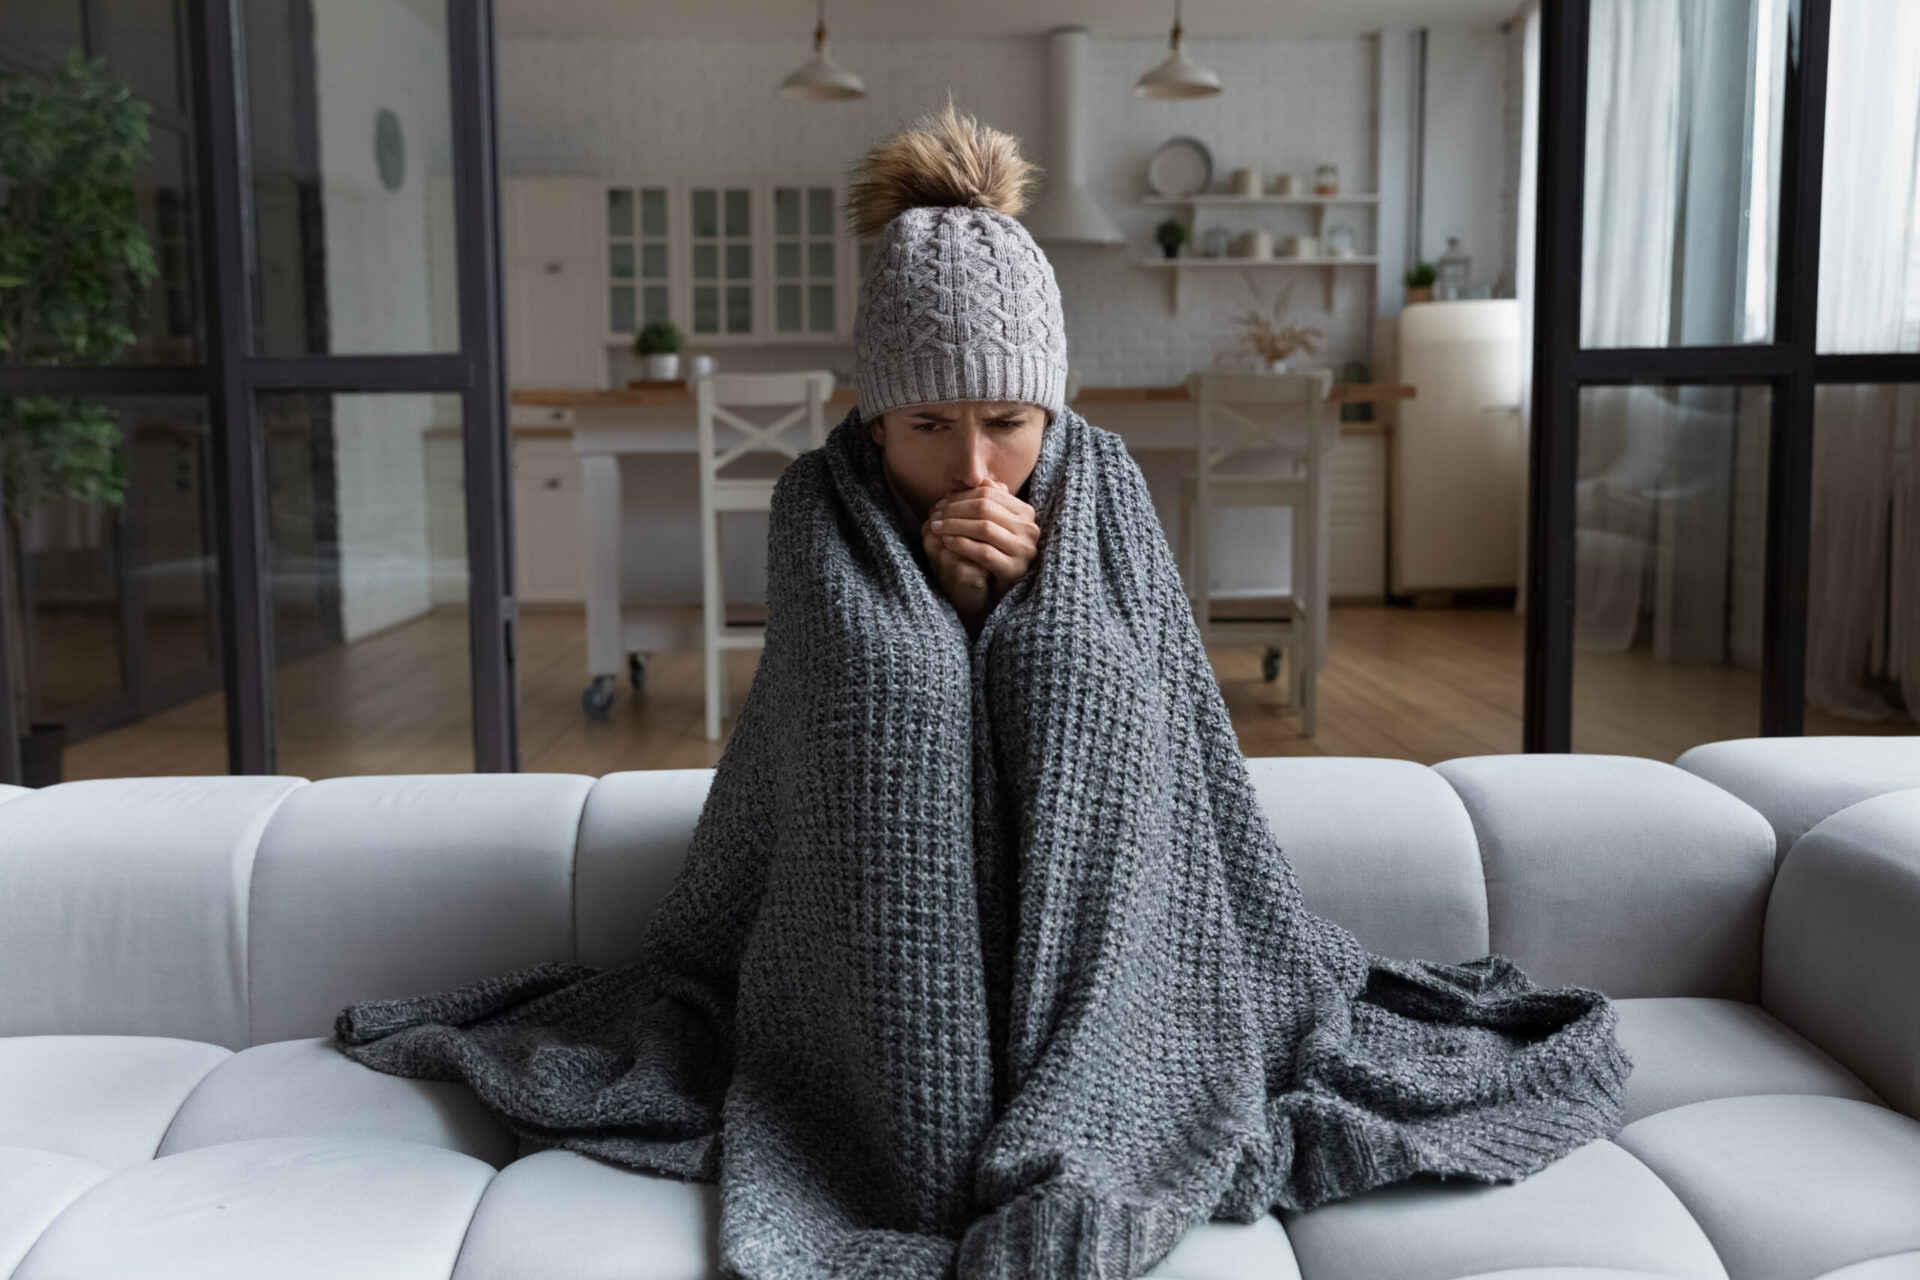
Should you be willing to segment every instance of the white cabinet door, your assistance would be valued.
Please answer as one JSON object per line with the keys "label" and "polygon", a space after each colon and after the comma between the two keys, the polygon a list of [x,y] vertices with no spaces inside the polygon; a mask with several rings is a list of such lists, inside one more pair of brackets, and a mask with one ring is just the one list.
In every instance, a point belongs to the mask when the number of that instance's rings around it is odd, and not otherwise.
{"label": "white cabinet door", "polygon": [[762,185],[762,202],[765,207],[768,251],[761,258],[768,271],[765,288],[770,312],[766,329],[776,341],[835,341],[849,337],[851,310],[845,305],[849,272],[846,262],[852,242],[842,229],[843,188],[835,182],[768,182]]}
{"label": "white cabinet door", "polygon": [[1335,599],[1383,599],[1386,586],[1386,436],[1382,434],[1344,434],[1328,455],[1331,492],[1329,567],[1329,594]]}
{"label": "white cabinet door", "polygon": [[598,261],[520,259],[508,262],[506,269],[506,317],[510,384],[517,389],[602,388],[606,385],[608,364],[599,315],[602,288]]}
{"label": "white cabinet door", "polygon": [[583,598],[582,551],[581,468],[569,440],[535,439],[514,442],[513,479],[516,595],[527,603],[579,603]]}
{"label": "white cabinet door", "polygon": [[525,258],[599,260],[605,184],[599,179],[564,178],[514,178],[503,181],[503,258]]}

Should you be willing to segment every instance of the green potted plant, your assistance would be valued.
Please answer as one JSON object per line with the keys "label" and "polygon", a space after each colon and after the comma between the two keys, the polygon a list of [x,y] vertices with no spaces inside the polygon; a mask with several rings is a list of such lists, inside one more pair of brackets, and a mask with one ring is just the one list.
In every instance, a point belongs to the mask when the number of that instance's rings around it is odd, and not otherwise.
{"label": "green potted plant", "polygon": [[682,332],[671,321],[653,321],[642,327],[636,334],[633,351],[645,359],[645,377],[654,380],[673,380],[679,377],[679,352],[683,342]]}
{"label": "green potted plant", "polygon": [[1432,263],[1421,262],[1407,269],[1404,275],[1407,303],[1426,302],[1432,301],[1433,285],[1437,277],[1437,269]]}
{"label": "green potted plant", "polygon": [[1174,218],[1168,218],[1157,225],[1155,229],[1155,239],[1161,245],[1165,257],[1171,259],[1177,256],[1181,245],[1188,241],[1188,232],[1184,223]]}
{"label": "green potted plant", "polygon": [[[138,220],[131,178],[147,156],[149,107],[76,51],[47,79],[0,71],[0,355],[23,365],[101,364],[114,360],[135,337],[129,322],[157,269],[150,241]],[[124,502],[127,473],[115,411],[72,395],[0,396],[0,513],[6,521],[10,557],[0,568],[0,610],[17,670],[6,674],[19,726],[29,726],[34,681],[25,646],[23,523],[43,504],[68,498],[119,509]],[[22,743],[24,780],[31,786],[59,780],[64,725],[32,724]]]}

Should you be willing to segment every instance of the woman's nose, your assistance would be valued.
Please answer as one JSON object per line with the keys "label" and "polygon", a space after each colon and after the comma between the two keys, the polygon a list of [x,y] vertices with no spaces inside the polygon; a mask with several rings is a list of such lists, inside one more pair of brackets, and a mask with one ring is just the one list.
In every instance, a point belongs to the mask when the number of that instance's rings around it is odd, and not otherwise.
{"label": "woman's nose", "polygon": [[990,443],[985,432],[977,428],[962,429],[958,436],[959,446],[962,451],[956,478],[963,489],[984,486],[990,478]]}

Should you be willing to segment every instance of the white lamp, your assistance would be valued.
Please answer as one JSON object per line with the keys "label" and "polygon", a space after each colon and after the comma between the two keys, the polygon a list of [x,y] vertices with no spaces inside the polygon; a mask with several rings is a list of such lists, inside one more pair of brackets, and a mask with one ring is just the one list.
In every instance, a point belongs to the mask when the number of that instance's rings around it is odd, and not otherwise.
{"label": "white lamp", "polygon": [[814,39],[815,52],[810,60],[783,80],[778,89],[779,96],[798,101],[836,101],[864,97],[866,92],[863,82],[855,75],[836,64],[826,50],[826,30],[824,22],[824,0],[819,0],[819,10]]}
{"label": "white lamp", "polygon": [[1159,64],[1142,75],[1133,88],[1137,96],[1154,99],[1180,99],[1212,96],[1222,92],[1221,82],[1214,72],[1191,61],[1184,54],[1181,47],[1182,34],[1179,0],[1176,0],[1175,20],[1171,31],[1169,55]]}

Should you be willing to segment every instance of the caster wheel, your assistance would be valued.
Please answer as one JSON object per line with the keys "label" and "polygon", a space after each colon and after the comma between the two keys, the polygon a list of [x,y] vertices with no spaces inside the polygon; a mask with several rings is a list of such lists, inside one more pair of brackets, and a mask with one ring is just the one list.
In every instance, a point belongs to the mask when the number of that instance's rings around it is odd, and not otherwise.
{"label": "caster wheel", "polygon": [[596,677],[582,692],[582,708],[589,717],[598,720],[606,720],[614,699],[614,678],[610,676]]}
{"label": "caster wheel", "polygon": [[1281,669],[1281,656],[1278,650],[1269,648],[1263,657],[1262,666],[1263,679],[1270,683],[1277,680]]}
{"label": "caster wheel", "polygon": [[638,654],[629,654],[627,662],[627,672],[630,685],[633,690],[638,691],[644,687],[646,675],[646,670],[642,656]]}

